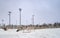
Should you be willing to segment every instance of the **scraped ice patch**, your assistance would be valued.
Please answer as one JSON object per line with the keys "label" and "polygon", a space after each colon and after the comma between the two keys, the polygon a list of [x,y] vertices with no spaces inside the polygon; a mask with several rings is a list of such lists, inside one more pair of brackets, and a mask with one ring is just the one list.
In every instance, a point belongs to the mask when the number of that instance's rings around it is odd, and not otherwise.
{"label": "scraped ice patch", "polygon": [[13,34],[12,35],[10,34],[3,34],[5,35],[0,34],[0,38],[18,38],[18,36]]}
{"label": "scraped ice patch", "polygon": [[9,29],[6,31],[2,29],[0,29],[0,34],[17,34],[16,29]]}
{"label": "scraped ice patch", "polygon": [[32,32],[28,33],[20,33],[19,31],[20,38],[22,37],[25,38],[60,38],[60,28],[55,28],[57,29],[38,29],[34,31],[34,29]]}

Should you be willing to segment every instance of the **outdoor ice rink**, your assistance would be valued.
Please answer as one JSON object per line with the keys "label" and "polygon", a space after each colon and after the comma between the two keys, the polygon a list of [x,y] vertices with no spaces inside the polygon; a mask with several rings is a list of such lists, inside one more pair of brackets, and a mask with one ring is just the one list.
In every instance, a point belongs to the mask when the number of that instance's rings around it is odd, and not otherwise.
{"label": "outdoor ice rink", "polygon": [[22,31],[24,30],[17,32],[16,33],[16,29],[11,29],[13,30],[10,29],[6,31],[5,31],[2,29],[0,29],[0,38],[60,38],[60,28],[55,28],[53,29],[40,29],[28,31],[26,30]]}

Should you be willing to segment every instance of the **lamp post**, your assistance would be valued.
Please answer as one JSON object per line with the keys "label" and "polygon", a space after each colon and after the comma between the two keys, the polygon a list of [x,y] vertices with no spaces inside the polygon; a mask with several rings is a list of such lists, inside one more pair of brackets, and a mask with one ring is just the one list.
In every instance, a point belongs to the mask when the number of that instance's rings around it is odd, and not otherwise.
{"label": "lamp post", "polygon": [[10,10],[8,16],[9,14],[9,25],[11,25],[11,13]]}
{"label": "lamp post", "polygon": [[20,20],[20,26],[21,24],[21,13],[22,9],[20,8],[19,7],[20,14],[20,18],[19,16]]}
{"label": "lamp post", "polygon": [[2,19],[2,25],[4,25],[4,19]]}
{"label": "lamp post", "polygon": [[34,15],[32,15],[32,25],[34,25]]}

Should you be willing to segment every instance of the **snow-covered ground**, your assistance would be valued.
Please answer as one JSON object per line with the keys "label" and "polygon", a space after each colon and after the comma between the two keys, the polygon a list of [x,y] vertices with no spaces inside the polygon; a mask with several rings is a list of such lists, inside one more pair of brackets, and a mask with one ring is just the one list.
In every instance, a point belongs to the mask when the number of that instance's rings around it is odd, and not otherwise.
{"label": "snow-covered ground", "polygon": [[7,31],[2,30],[4,29],[0,29],[0,38],[60,38],[60,28],[55,28],[53,29],[40,29],[28,31],[24,30],[23,32],[23,30],[18,32],[16,32],[16,29],[11,29],[13,30],[10,29]]}

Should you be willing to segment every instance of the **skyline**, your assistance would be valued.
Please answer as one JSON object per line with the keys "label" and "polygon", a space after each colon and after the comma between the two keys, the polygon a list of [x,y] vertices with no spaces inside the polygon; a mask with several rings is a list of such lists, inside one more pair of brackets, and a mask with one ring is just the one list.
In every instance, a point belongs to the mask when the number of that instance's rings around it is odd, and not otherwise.
{"label": "skyline", "polygon": [[[27,24],[32,24],[32,15],[34,14],[35,15],[34,18],[34,24],[40,24],[47,23],[51,23],[60,22],[60,0],[0,0],[0,25],[2,22],[1,20],[4,19],[4,23],[7,24],[9,24],[9,19],[8,12],[11,11],[12,12],[11,15],[11,24],[15,24],[19,24],[19,8],[21,8],[22,9],[21,14],[22,16],[21,17],[22,21],[21,19],[23,26],[25,24],[29,25]],[[18,23],[16,23],[16,22],[17,22]]]}

